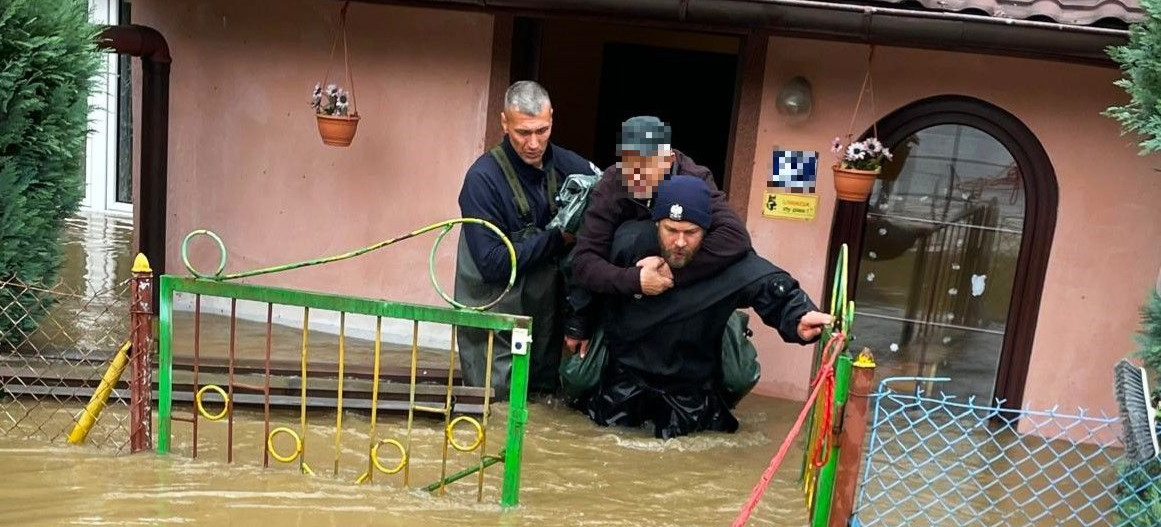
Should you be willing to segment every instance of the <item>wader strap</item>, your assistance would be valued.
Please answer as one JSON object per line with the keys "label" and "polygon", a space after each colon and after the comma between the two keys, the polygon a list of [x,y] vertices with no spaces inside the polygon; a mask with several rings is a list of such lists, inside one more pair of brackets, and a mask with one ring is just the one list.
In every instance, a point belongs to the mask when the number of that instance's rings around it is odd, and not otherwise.
{"label": "wader strap", "polygon": [[490,150],[491,156],[497,161],[503,172],[513,193],[514,199],[518,214],[526,223],[531,223],[531,217],[529,204],[525,193],[517,178],[515,170],[503,149],[499,144]]}
{"label": "wader strap", "polygon": [[[488,152],[496,160],[505,176],[513,193],[514,199],[518,214],[527,223],[533,223],[529,204],[525,193],[517,177],[515,169],[501,146],[497,145]],[[549,216],[554,217],[557,212],[556,196],[559,184],[558,175],[551,160],[545,167],[547,182]]]}
{"label": "wader strap", "polygon": [[558,179],[558,175],[554,168],[553,162],[551,161],[546,165],[545,169],[547,181],[549,216],[551,218],[556,216],[558,207],[557,208],[556,198],[559,184]]}

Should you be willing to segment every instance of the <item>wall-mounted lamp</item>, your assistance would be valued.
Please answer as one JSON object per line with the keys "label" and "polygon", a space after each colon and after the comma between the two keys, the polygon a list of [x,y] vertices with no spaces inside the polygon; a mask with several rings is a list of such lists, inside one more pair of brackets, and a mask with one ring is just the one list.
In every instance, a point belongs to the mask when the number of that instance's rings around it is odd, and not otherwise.
{"label": "wall-mounted lamp", "polygon": [[777,111],[791,122],[796,123],[806,120],[810,116],[812,109],[812,95],[810,83],[804,77],[798,76],[793,78],[783,85],[776,98]]}

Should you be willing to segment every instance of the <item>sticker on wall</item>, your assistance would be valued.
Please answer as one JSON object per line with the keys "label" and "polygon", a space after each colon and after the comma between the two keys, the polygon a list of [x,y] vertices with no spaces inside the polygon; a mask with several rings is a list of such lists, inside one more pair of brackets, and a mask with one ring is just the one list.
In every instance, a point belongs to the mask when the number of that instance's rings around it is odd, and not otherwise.
{"label": "sticker on wall", "polygon": [[818,200],[817,195],[809,194],[775,193],[766,192],[764,196],[763,209],[763,215],[767,217],[800,220],[811,220],[816,217]]}
{"label": "sticker on wall", "polygon": [[771,176],[767,183],[767,188],[779,192],[785,192],[799,194],[814,194],[816,189],[818,153],[814,151],[804,151],[782,150],[776,147],[773,154],[773,163]]}
{"label": "sticker on wall", "polygon": [[771,172],[763,199],[763,213],[764,217],[803,220],[812,220],[816,217],[818,200],[816,195],[818,155],[817,151],[806,151],[786,150],[775,147],[772,160]]}

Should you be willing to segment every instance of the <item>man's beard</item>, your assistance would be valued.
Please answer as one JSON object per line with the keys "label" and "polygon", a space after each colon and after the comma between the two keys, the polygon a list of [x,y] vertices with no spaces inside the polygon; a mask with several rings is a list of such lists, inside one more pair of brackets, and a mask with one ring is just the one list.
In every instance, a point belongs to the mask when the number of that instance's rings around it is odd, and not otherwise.
{"label": "man's beard", "polygon": [[662,256],[668,266],[674,270],[684,268],[691,260],[698,249],[686,249],[679,255],[674,251],[662,248]]}

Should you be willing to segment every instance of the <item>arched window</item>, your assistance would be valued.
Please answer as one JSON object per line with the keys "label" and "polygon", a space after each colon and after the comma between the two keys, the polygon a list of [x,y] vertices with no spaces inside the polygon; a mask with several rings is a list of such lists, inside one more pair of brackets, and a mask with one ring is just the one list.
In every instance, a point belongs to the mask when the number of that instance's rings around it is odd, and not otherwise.
{"label": "arched window", "polygon": [[880,376],[949,376],[953,382],[941,384],[937,389],[962,397],[999,398],[1012,408],[1021,404],[1056,214],[1058,194],[1054,171],[1039,141],[1019,119],[987,102],[963,96],[939,96],[911,103],[877,122],[880,139],[894,152],[895,160],[884,169],[867,203],[840,203],[832,236],[832,250],[845,240],[859,256],[852,275],[858,312],[855,334],[859,344],[875,350]]}

